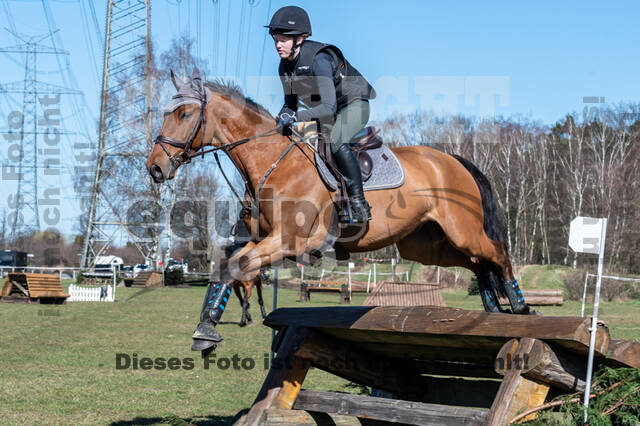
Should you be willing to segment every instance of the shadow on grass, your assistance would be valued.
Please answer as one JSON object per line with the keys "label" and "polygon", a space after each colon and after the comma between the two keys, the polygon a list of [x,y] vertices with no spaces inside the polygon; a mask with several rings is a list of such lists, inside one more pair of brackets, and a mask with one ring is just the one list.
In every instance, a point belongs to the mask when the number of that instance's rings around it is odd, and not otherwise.
{"label": "shadow on grass", "polygon": [[243,409],[234,416],[217,416],[213,415],[205,417],[191,418],[182,419],[182,418],[172,415],[161,417],[138,417],[128,420],[123,420],[110,423],[110,426],[123,426],[146,425],[167,424],[173,426],[221,426],[232,425],[243,415],[247,413],[250,409]]}

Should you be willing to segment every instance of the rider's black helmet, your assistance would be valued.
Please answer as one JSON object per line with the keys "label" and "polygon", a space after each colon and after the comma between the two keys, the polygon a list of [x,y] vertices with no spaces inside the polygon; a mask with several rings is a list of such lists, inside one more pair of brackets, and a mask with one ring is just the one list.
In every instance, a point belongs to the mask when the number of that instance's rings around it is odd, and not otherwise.
{"label": "rider's black helmet", "polygon": [[311,35],[311,26],[309,16],[305,10],[296,6],[287,6],[281,8],[275,12],[269,24],[264,27],[269,28],[270,35],[278,34],[291,35]]}

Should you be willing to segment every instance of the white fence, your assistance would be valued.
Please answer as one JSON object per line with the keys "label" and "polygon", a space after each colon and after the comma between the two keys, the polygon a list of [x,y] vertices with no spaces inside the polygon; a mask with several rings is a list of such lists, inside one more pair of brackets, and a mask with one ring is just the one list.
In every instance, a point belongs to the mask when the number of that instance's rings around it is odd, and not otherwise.
{"label": "white fence", "polygon": [[112,286],[106,286],[91,288],[83,287],[73,284],[71,284],[68,289],[69,295],[68,301],[99,301],[114,302],[114,294]]}
{"label": "white fence", "polygon": [[[585,317],[585,309],[586,299],[587,295],[588,281],[590,277],[597,277],[597,275],[592,273],[586,272],[585,276],[583,294],[581,312],[581,317]],[[630,282],[640,282],[640,279],[623,277],[614,276],[602,275],[602,278]]]}

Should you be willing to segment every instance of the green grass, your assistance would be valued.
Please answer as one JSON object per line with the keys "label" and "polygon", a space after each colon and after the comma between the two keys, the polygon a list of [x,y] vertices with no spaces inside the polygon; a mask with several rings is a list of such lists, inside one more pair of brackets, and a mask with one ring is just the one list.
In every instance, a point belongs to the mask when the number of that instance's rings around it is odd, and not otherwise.
{"label": "green grass", "polygon": [[522,275],[521,285],[526,289],[552,289],[563,288],[563,278],[566,273],[573,271],[571,267],[559,265],[527,265]]}
{"label": "green grass", "polygon": [[[196,423],[229,424],[237,413],[251,405],[267,373],[263,366],[270,343],[271,329],[262,326],[256,296],[252,297],[251,311],[255,324],[244,328],[238,326],[241,310],[235,297],[230,303],[218,329],[225,339],[216,352],[216,358],[230,358],[236,353],[241,359],[250,358],[257,364],[253,369],[220,369],[216,365],[206,370],[199,354],[190,351],[191,335],[198,321],[204,286],[185,289],[165,288],[154,290],[118,288],[115,303],[70,302],[65,305],[0,304],[0,338],[3,343],[0,347],[0,422],[8,424],[174,424],[180,419]],[[613,338],[640,339],[640,301],[625,302],[602,302],[601,317],[609,325]],[[116,370],[116,353],[124,353],[136,357],[193,359],[194,369]],[[305,389],[357,392],[347,381],[312,368],[305,382]],[[297,302],[298,291],[280,289],[278,306],[339,306],[337,294],[312,294],[312,303],[302,305]],[[481,310],[479,296],[467,296],[465,292],[445,292],[444,297],[448,306]],[[579,302],[568,302],[560,307],[544,307],[540,309],[545,315],[579,315]],[[267,310],[271,312],[272,290],[266,289],[264,293]],[[354,294],[352,305],[362,304],[365,294]]]}

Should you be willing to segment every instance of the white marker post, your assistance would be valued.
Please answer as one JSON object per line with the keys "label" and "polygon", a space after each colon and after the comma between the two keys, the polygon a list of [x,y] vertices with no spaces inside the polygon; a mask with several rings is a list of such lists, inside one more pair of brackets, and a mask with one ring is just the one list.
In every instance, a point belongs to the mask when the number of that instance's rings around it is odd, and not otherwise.
{"label": "white marker post", "polygon": [[354,267],[355,267],[355,263],[351,262],[349,262],[348,265],[348,282],[349,292],[351,295],[352,287],[351,272]]}
{"label": "white marker post", "polygon": [[601,218],[577,217],[571,222],[570,227],[569,244],[570,248],[576,252],[599,254],[597,274],[597,278],[595,290],[593,312],[590,331],[590,341],[584,398],[584,421],[586,424],[587,418],[587,410],[589,405],[594,354],[597,328],[597,322],[603,267],[607,220],[606,218]]}

